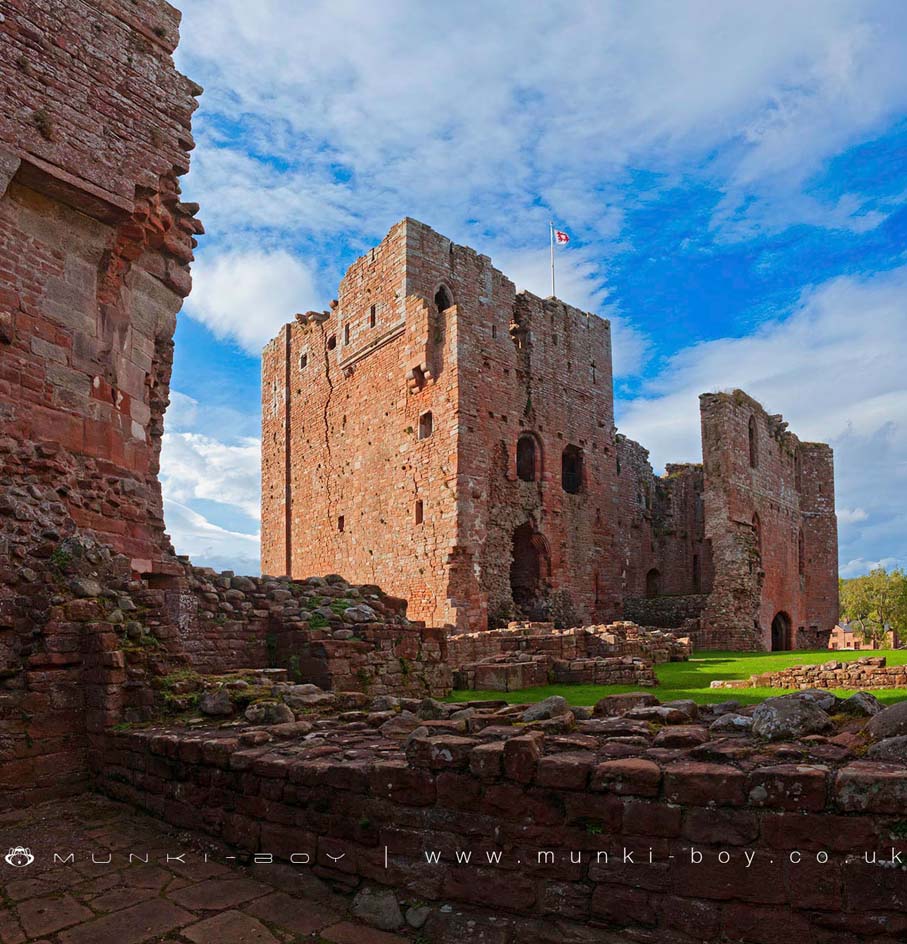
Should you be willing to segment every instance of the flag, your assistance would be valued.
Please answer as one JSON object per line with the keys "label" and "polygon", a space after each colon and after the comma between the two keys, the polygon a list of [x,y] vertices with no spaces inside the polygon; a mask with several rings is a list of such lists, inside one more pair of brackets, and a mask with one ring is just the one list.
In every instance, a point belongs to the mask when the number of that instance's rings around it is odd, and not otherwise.
{"label": "flag", "polygon": [[554,232],[555,242],[558,244],[565,244],[569,243],[570,239],[569,235],[562,231],[555,229]]}

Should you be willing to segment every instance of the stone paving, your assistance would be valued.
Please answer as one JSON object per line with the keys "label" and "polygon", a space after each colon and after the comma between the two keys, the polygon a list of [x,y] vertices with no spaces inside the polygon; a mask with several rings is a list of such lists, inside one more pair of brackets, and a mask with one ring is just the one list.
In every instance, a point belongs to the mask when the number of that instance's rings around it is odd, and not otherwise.
{"label": "stone paving", "polygon": [[[44,804],[0,815],[0,944],[143,944],[289,944],[302,941],[323,944],[412,944],[414,940],[364,926],[347,916],[349,900],[337,895],[303,867],[227,860],[239,853],[194,833],[176,830],[126,806],[88,793],[71,800]],[[25,847],[35,861],[16,867],[5,860],[16,847]]]}

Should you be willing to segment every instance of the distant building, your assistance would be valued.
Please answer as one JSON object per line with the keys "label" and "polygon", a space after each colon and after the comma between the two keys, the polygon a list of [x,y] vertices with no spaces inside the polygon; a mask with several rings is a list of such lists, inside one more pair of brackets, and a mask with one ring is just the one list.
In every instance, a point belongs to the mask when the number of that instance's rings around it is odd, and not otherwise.
{"label": "distant building", "polygon": [[520,291],[487,257],[453,242],[415,220],[405,219],[347,271],[329,311],[300,314],[264,348],[262,366],[262,570],[300,578],[334,571],[357,583],[374,583],[408,601],[411,618],[479,631],[511,618],[552,619],[564,626],[606,622],[624,616],[649,626],[683,626],[700,648],[773,649],[824,647],[838,615],[837,546],[832,450],[827,444],[801,442],[782,421],[740,390],[700,397],[703,464],[669,465],[665,476],[655,476],[645,448],[617,432],[614,423],[610,323],[562,302]]}
{"label": "distant building", "polygon": [[902,643],[893,631],[887,631],[881,642],[864,638],[858,627],[845,621],[834,626],[829,638],[828,648],[834,650],[867,650],[896,649],[902,647]]}

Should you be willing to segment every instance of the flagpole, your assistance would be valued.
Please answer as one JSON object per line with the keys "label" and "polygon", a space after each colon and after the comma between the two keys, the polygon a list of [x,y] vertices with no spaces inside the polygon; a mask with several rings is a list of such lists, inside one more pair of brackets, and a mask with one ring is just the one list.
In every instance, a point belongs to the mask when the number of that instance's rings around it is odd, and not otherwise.
{"label": "flagpole", "polygon": [[550,257],[551,279],[551,294],[553,298],[555,295],[555,267],[554,244],[554,232],[553,221],[549,221],[550,239]]}

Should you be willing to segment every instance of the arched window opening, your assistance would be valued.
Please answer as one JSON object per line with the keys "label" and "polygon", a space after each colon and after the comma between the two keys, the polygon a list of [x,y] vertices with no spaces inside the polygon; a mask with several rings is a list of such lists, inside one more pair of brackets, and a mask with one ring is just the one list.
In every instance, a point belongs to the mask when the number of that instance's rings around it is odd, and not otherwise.
{"label": "arched window opening", "polygon": [[574,445],[569,445],[564,448],[562,455],[562,487],[565,492],[572,494],[580,493],[582,486],[583,462],[582,450]]}
{"label": "arched window opening", "polygon": [[376,313],[376,305],[374,304],[370,306],[370,312],[369,321],[370,327],[375,327],[377,318]]}
{"label": "arched window opening", "polygon": [[754,469],[758,467],[758,435],[755,417],[751,415],[749,419],[748,428],[749,459],[750,467]]}
{"label": "arched window opening", "polygon": [[327,346],[328,350],[332,350],[336,348],[336,343],[337,343],[335,335],[331,335],[327,341]]}
{"label": "arched window opening", "polygon": [[424,505],[422,500],[418,500],[415,502],[414,515],[415,524],[419,525],[423,524],[424,518]]}
{"label": "arched window opening", "polygon": [[517,475],[520,480],[527,481],[536,481],[538,477],[538,453],[536,441],[534,436],[527,434],[520,437],[517,444]]}
{"label": "arched window opening", "polygon": [[798,534],[798,572],[801,577],[805,574],[805,544],[803,531],[801,529]]}
{"label": "arched window opening", "polygon": [[420,415],[419,422],[419,438],[420,440],[428,438],[432,435],[433,429],[433,416],[431,411],[428,411]]}
{"label": "arched window opening", "polygon": [[448,289],[442,284],[438,289],[434,297],[435,306],[438,312],[443,312],[452,307],[453,303],[451,295]]}
{"label": "arched window opening", "polygon": [[307,367],[308,359],[308,354],[305,352],[301,352],[299,360],[299,369],[303,370]]}
{"label": "arched window opening", "polygon": [[799,452],[796,452],[794,458],[794,468],[795,488],[797,492],[802,491],[802,472],[800,456]]}
{"label": "arched window opening", "polygon": [[646,575],[646,596],[649,598],[657,597],[660,593],[660,574],[657,568],[651,568]]}

